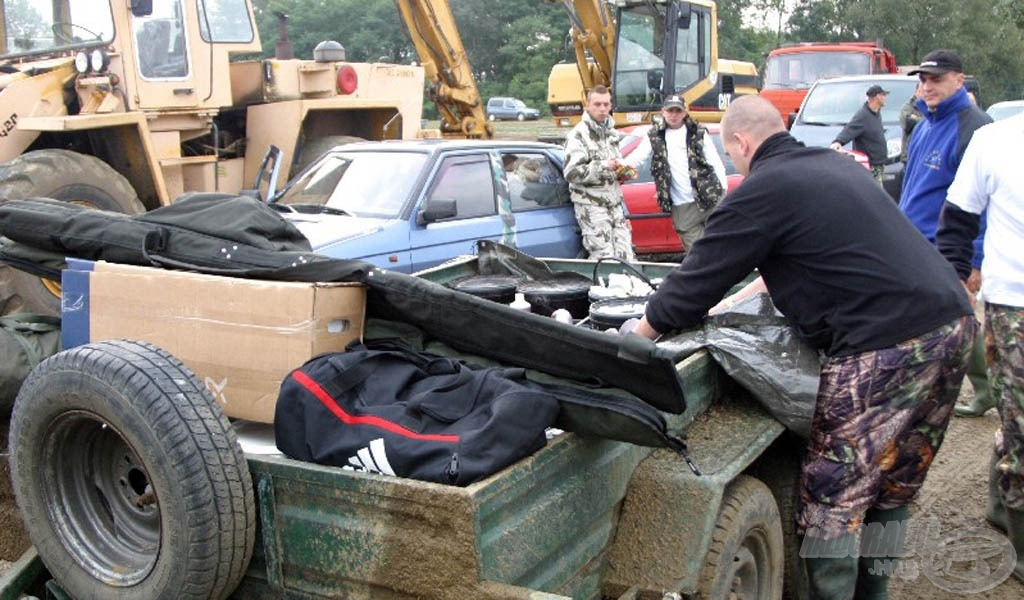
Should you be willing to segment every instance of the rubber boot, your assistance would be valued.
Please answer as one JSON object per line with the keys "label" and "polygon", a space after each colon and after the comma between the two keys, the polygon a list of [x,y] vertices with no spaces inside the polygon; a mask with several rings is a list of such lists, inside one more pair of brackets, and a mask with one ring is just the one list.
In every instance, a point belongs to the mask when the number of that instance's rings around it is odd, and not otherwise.
{"label": "rubber boot", "polygon": [[1024,510],[1019,510],[1006,508],[1007,524],[1007,535],[1011,542],[1017,554],[1017,562],[1013,571],[1013,575],[1024,583]]}
{"label": "rubber boot", "polygon": [[969,358],[967,376],[974,390],[974,399],[969,405],[958,405],[954,407],[954,414],[963,417],[979,417],[995,406],[995,399],[989,387],[985,354],[984,334],[979,333],[975,338],[971,353]]}
{"label": "rubber boot", "polygon": [[997,468],[999,457],[995,452],[993,452],[989,467],[988,497],[986,507],[985,518],[989,523],[1002,532],[1006,532],[1007,528],[1007,516],[1006,509],[1002,501],[999,484],[999,474]]}
{"label": "rubber boot", "polygon": [[833,540],[825,540],[811,536],[804,536],[800,552],[807,581],[810,598],[816,600],[851,600],[856,589],[858,568],[856,555],[857,541],[856,535],[848,534]]}
{"label": "rubber boot", "polygon": [[873,556],[861,556],[858,560],[858,571],[855,596],[855,600],[886,600],[889,581],[895,569],[898,558],[902,553],[906,538],[907,521],[909,514],[907,507],[898,507],[891,509],[869,509],[865,516],[860,549],[861,554],[873,554]]}

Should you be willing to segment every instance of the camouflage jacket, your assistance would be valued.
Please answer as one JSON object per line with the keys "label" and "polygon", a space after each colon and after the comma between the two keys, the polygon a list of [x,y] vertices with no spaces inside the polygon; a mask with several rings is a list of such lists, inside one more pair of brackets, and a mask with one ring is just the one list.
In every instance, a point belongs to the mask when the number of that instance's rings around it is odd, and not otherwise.
{"label": "camouflage jacket", "polygon": [[[708,162],[704,153],[705,128],[687,115],[684,120],[684,126],[687,131],[686,139],[690,181],[694,200],[702,210],[707,210],[715,206],[724,195],[724,190],[712,165]],[[652,149],[651,158],[651,173],[656,185],[658,203],[663,212],[671,212],[672,205],[671,192],[671,171],[669,167],[667,146],[665,140],[666,127],[663,120],[656,119],[648,133]]]}
{"label": "camouflage jacket", "polygon": [[613,206],[622,202],[622,194],[614,173],[605,167],[605,163],[611,158],[621,158],[618,145],[623,136],[619,131],[615,130],[611,118],[602,123],[595,122],[585,111],[582,120],[569,133],[565,147],[564,175],[569,184],[573,202],[606,206]]}

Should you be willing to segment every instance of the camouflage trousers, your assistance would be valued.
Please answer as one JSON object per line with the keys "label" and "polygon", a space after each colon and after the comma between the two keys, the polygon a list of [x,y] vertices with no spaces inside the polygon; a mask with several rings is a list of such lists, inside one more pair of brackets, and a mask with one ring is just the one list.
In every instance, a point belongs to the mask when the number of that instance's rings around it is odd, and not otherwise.
{"label": "camouflage trousers", "polygon": [[798,533],[826,539],[858,531],[868,508],[885,510],[907,505],[914,499],[942,442],[966,369],[966,364],[977,325],[973,316],[965,316],[930,332],[885,349],[830,359],[823,365],[808,449],[801,473],[801,508],[797,519]]}
{"label": "camouflage trousers", "polygon": [[879,185],[883,185],[884,169],[884,165],[872,165],[871,168],[872,174],[875,179]]}
{"label": "camouflage trousers", "polygon": [[624,214],[621,203],[610,206],[587,203],[573,202],[574,214],[581,229],[582,243],[590,259],[614,257],[631,263],[636,261],[633,251],[630,226]]}
{"label": "camouflage trousers", "polygon": [[994,395],[1001,422],[1000,441],[997,445],[999,481],[1003,502],[1007,507],[1017,510],[1024,510],[1024,308],[985,304],[985,338],[990,387]]}

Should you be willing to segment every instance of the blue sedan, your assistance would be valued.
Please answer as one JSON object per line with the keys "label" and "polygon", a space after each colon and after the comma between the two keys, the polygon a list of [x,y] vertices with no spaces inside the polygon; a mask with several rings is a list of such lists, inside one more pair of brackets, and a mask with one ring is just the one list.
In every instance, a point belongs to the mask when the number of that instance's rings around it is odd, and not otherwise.
{"label": "blue sedan", "polygon": [[562,171],[562,149],[558,146],[533,142],[420,140],[416,141],[358,143],[335,147],[313,163],[271,199],[271,205],[278,209],[308,237],[315,251],[331,257],[361,259],[390,270],[414,272],[440,264],[456,256],[474,253],[476,239],[487,239],[513,246],[528,254],[541,257],[573,258],[582,255],[581,239]]}

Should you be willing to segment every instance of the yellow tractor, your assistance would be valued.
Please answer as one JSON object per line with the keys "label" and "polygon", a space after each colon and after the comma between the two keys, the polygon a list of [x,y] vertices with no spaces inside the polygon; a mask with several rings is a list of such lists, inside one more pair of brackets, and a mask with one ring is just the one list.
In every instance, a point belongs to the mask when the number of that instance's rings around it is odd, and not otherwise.
{"label": "yellow tractor", "polygon": [[[102,209],[136,213],[166,205],[187,191],[220,191],[232,193],[258,185],[257,174],[272,147],[278,159],[277,177],[286,178],[331,146],[355,139],[408,139],[419,135],[425,77],[422,66],[346,62],[344,48],[335,41],[319,44],[312,60],[293,59],[285,33],[274,59],[237,60],[262,50],[250,0],[53,0],[45,3],[0,0],[0,201],[33,197],[49,197]],[[56,286],[10,268],[0,269],[0,293],[14,288],[15,297],[0,309],[55,313],[60,304]],[[286,15],[277,15],[285,32]]]}

